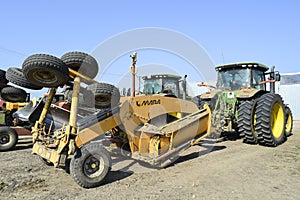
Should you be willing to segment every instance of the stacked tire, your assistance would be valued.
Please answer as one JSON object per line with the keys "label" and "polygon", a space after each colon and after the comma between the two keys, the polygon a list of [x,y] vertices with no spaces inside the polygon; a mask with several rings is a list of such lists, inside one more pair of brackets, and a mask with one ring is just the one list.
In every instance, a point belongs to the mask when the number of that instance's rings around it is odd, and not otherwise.
{"label": "stacked tire", "polygon": [[[36,54],[29,57],[25,60],[22,66],[22,71],[27,80],[33,84],[40,87],[48,87],[50,88],[68,85],[68,88],[65,92],[65,98],[68,102],[72,102],[74,75],[84,76],[88,79],[92,79],[97,75],[98,69],[98,65],[95,59],[90,55],[80,52],[69,52],[62,56],[60,59],[50,55],[44,54]],[[99,186],[104,180],[104,179],[111,168],[111,158],[107,151],[99,143],[88,143],[77,150],[70,163],[70,173],[74,180],[80,185],[87,188]],[[84,101],[85,104],[92,105],[99,109],[110,108],[119,105],[120,95],[118,88],[110,84],[104,83],[95,83],[79,90],[83,93],[79,97],[79,101]],[[73,71],[79,72],[81,74],[74,73]],[[80,100],[81,96],[84,100]]]}
{"label": "stacked tire", "polygon": [[8,85],[9,82],[14,83],[14,80],[17,80],[17,78],[11,78],[11,72],[10,67],[7,71],[1,70],[0,71],[0,89],[1,95],[0,93],[1,99],[2,99],[9,102],[25,102],[27,98],[27,94],[25,90],[12,86]]}

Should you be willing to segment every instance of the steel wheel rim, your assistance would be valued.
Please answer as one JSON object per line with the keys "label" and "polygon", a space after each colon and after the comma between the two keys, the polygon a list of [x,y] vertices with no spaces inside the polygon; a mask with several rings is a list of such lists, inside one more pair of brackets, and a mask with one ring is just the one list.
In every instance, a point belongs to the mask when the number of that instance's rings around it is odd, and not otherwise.
{"label": "steel wheel rim", "polygon": [[57,82],[57,78],[55,73],[48,70],[42,70],[38,71],[34,73],[33,74],[34,77],[37,81],[42,82],[53,83]]}

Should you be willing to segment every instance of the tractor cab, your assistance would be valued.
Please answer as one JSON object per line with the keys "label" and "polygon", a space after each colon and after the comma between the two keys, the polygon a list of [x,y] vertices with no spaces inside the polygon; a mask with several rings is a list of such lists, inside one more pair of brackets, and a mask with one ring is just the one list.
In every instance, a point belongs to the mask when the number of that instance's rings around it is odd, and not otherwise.
{"label": "tractor cab", "polygon": [[265,76],[268,74],[264,73],[268,70],[268,67],[262,64],[258,63],[233,63],[235,64],[230,64],[219,66],[215,68],[218,73],[217,87],[218,89],[229,90],[237,90],[249,88],[254,88],[258,90],[266,90],[265,84]]}
{"label": "tractor cab", "polygon": [[155,75],[143,76],[142,78],[144,81],[144,86],[143,93],[146,95],[160,94],[164,95],[168,95],[173,96],[180,97],[180,91],[179,84],[181,77],[179,76],[167,74],[159,74]]}

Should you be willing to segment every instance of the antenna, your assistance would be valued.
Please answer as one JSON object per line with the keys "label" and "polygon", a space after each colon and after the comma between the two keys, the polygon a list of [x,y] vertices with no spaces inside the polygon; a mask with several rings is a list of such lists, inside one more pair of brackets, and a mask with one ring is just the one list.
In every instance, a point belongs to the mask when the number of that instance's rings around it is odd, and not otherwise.
{"label": "antenna", "polygon": [[225,61],[223,51],[222,53],[222,59],[224,65],[225,63]]}

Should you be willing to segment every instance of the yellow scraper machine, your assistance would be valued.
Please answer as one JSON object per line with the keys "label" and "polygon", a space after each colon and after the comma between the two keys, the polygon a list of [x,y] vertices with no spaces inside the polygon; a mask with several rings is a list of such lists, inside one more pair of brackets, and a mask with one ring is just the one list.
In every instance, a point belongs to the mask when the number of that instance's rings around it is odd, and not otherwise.
{"label": "yellow scraper machine", "polygon": [[[119,147],[120,152],[137,160],[145,162],[153,166],[160,167],[170,164],[180,152],[199,142],[209,134],[210,111],[208,105],[201,109],[193,102],[181,99],[167,93],[163,95],[132,95],[128,97],[120,97],[119,89],[110,84],[98,82],[92,79],[98,69],[97,61],[90,55],[79,52],[68,52],[60,58],[45,54],[36,54],[29,57],[23,62],[22,69],[25,77],[34,84],[51,88],[49,95],[39,119],[32,130],[33,138],[33,147],[32,152],[40,156],[45,163],[52,164],[56,167],[66,167],[67,159],[71,159],[70,164],[70,173],[76,183],[85,188],[91,188],[101,185],[111,168],[111,153],[115,152],[112,147]],[[72,88],[72,94],[70,110],[64,110],[69,121],[59,129],[55,130],[45,127],[45,119],[53,98],[56,92],[57,88],[66,84],[67,79]],[[132,57],[132,68],[136,62],[136,52]],[[83,102],[79,96],[84,96]],[[95,112],[90,112],[92,106]],[[83,87],[84,83],[88,86]],[[77,119],[80,114],[80,120]]]}

